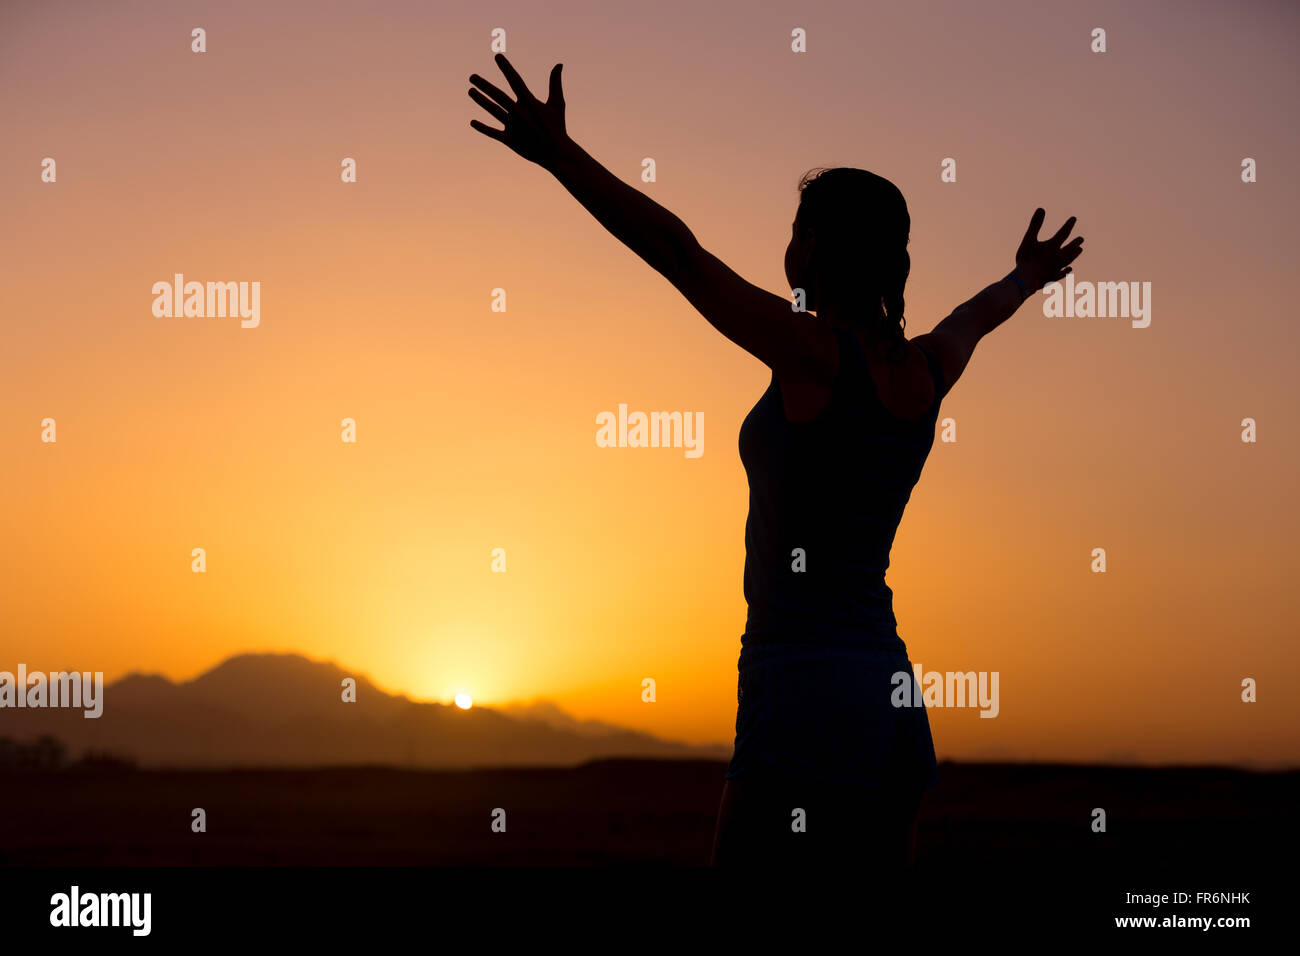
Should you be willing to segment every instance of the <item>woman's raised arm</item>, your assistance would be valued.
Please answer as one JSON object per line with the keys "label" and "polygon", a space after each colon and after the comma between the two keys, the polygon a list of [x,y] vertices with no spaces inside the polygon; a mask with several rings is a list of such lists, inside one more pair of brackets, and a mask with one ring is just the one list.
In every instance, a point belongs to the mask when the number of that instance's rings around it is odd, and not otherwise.
{"label": "woman's raised arm", "polygon": [[980,340],[1008,319],[1028,297],[1051,282],[1060,280],[1073,269],[1069,265],[1082,253],[1083,237],[1079,236],[1062,246],[1077,220],[1071,216],[1051,238],[1040,242],[1037,236],[1045,218],[1045,211],[1038,207],[1016,252],[1016,268],[1004,278],[990,285],[956,308],[931,331],[916,338],[934,353],[942,365],[947,386],[950,390],[964,370]]}
{"label": "woman's raised arm", "polygon": [[607,230],[674,285],[717,330],[785,377],[813,376],[824,349],[817,348],[815,324],[792,310],[790,301],[753,286],[704,249],[681,219],[607,170],[568,136],[565,121],[565,103],[561,83],[561,63],[550,72],[548,98],[544,103],[535,97],[503,54],[495,58],[516,98],[474,73],[469,96],[505,127],[499,130],[473,119],[470,126],[548,170]]}

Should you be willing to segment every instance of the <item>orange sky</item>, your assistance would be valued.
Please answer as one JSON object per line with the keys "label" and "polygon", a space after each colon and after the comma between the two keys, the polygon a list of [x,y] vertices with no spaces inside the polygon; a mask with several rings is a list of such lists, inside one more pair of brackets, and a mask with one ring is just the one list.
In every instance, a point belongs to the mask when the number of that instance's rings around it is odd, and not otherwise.
{"label": "orange sky", "polygon": [[[391,690],[441,700],[465,689],[481,703],[547,696],[573,712],[695,742],[730,740],[739,647],[746,483],[735,445],[740,421],[768,383],[765,367],[716,334],[671,288],[608,235],[546,173],[469,129],[468,73],[495,77],[488,34],[504,26],[511,59],[535,88],[563,60],[570,134],[624,179],[638,183],[642,157],[656,159],[659,181],[642,186],[749,280],[786,295],[781,263],[801,173],[817,165],[862,165],[898,183],[913,213],[908,332],[926,332],[956,304],[1007,272],[1032,208],[1045,205],[1050,225],[1073,213],[1088,241],[1079,280],[1152,282],[1152,326],[1111,319],[1046,319],[1035,301],[985,342],[941,413],[957,421],[958,443],[937,443],[898,535],[889,578],[909,655],[928,669],[1000,671],[1001,713],[931,712],[940,757],[1294,763],[1300,755],[1297,618],[1296,235],[1296,8],[1283,4],[970,4],[954,1],[880,10],[858,3],[740,4],[496,4],[485,14],[424,3],[6,4],[0,12],[0,186],[3,323],[0,327],[1,667],[145,670],[187,679],[239,650],[293,650],[358,669]],[[261,322],[153,317],[151,285],[178,272],[198,281],[261,281]],[[705,451],[596,448],[595,416],[624,402],[632,409],[703,411]],[[1092,27],[1107,28],[1109,53],[1088,52]],[[1092,548],[1108,549],[1109,573],[1089,572]],[[358,183],[340,183],[341,158],[357,158]],[[1258,444],[1239,441],[1244,416],[1259,421]],[[1245,676],[1259,681],[1258,704],[1238,700]],[[1258,160],[1259,183],[1239,181],[1244,156]],[[808,30],[808,53],[789,52],[792,28]],[[207,29],[208,53],[190,53],[192,27]],[[358,444],[340,442],[341,418],[358,421]],[[207,549],[208,573],[190,573],[193,547]],[[658,703],[640,702],[642,678],[658,680]],[[957,159],[957,183],[939,182],[942,158]],[[39,441],[44,417],[57,419],[57,444]],[[490,572],[494,547],[507,549],[508,573]],[[43,157],[57,160],[57,183],[39,181]],[[494,287],[507,289],[508,312],[489,310]]]}

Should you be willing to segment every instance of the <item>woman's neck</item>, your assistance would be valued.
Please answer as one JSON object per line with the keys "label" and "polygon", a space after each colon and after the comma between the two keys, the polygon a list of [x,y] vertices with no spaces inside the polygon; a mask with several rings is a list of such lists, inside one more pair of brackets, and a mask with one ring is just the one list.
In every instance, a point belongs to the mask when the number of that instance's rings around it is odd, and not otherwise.
{"label": "woman's neck", "polygon": [[[878,324],[874,327],[864,327],[860,322],[854,321],[842,310],[836,307],[830,307],[816,312],[818,317],[826,320],[833,328],[846,330],[854,333],[862,344],[875,350],[883,350],[893,343],[882,334],[882,324]],[[883,309],[879,316],[883,320]]]}

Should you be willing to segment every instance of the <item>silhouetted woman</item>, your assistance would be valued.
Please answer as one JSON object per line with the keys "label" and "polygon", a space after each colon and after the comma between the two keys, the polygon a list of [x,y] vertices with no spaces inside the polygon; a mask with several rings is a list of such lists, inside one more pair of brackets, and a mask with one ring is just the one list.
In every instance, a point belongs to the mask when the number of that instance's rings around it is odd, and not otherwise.
{"label": "silhouetted woman", "polygon": [[1012,315],[1031,293],[1064,276],[1083,247],[1081,236],[1064,245],[1073,217],[1046,243],[1037,239],[1045,214],[1038,208],[1015,255],[1016,269],[957,308],[929,333],[906,339],[903,318],[910,221],[904,197],[891,182],[861,169],[836,168],[805,176],[784,265],[796,302],[755,288],[702,247],[681,220],[590,158],[566,133],[560,64],[551,70],[547,102],[536,99],[504,56],[495,58],[515,96],[472,74],[470,96],[505,127],[501,131],[474,120],[470,126],[550,171],[602,225],[672,283],[717,330],[772,368],[772,382],[742,424],[739,448],[750,486],[744,583],[748,614],[740,658],[735,748],[722,798],[713,858],[720,865],[779,865],[844,861],[870,864],[874,871],[910,866],[919,797],[935,781],[936,761],[924,707],[895,705],[911,701],[911,666],[897,628],[885,575],[896,528],[932,445],[940,401],[963,372],[979,340]]}

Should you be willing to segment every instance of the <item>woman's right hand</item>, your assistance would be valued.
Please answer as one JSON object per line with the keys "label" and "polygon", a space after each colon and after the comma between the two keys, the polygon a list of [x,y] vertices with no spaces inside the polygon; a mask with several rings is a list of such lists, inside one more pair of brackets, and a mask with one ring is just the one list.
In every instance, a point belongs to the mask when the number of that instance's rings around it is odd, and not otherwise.
{"label": "woman's right hand", "polygon": [[501,89],[477,74],[471,74],[470,81],[476,88],[468,90],[470,97],[503,125],[504,129],[497,129],[477,120],[471,120],[470,126],[491,138],[501,141],[520,156],[549,169],[568,143],[565,121],[565,106],[561,77],[562,64],[557,64],[550,73],[548,99],[544,102],[533,95],[521,77],[503,54],[497,54],[495,59],[517,99],[513,99]]}
{"label": "woman's right hand", "polygon": [[1076,222],[1076,217],[1070,217],[1052,237],[1045,241],[1038,241],[1038,233],[1045,219],[1045,210],[1039,207],[1031,218],[1028,228],[1016,253],[1016,272],[1031,293],[1039,290],[1051,282],[1059,281],[1072,270],[1069,265],[1082,252],[1083,236],[1076,237],[1066,245],[1062,245]]}

